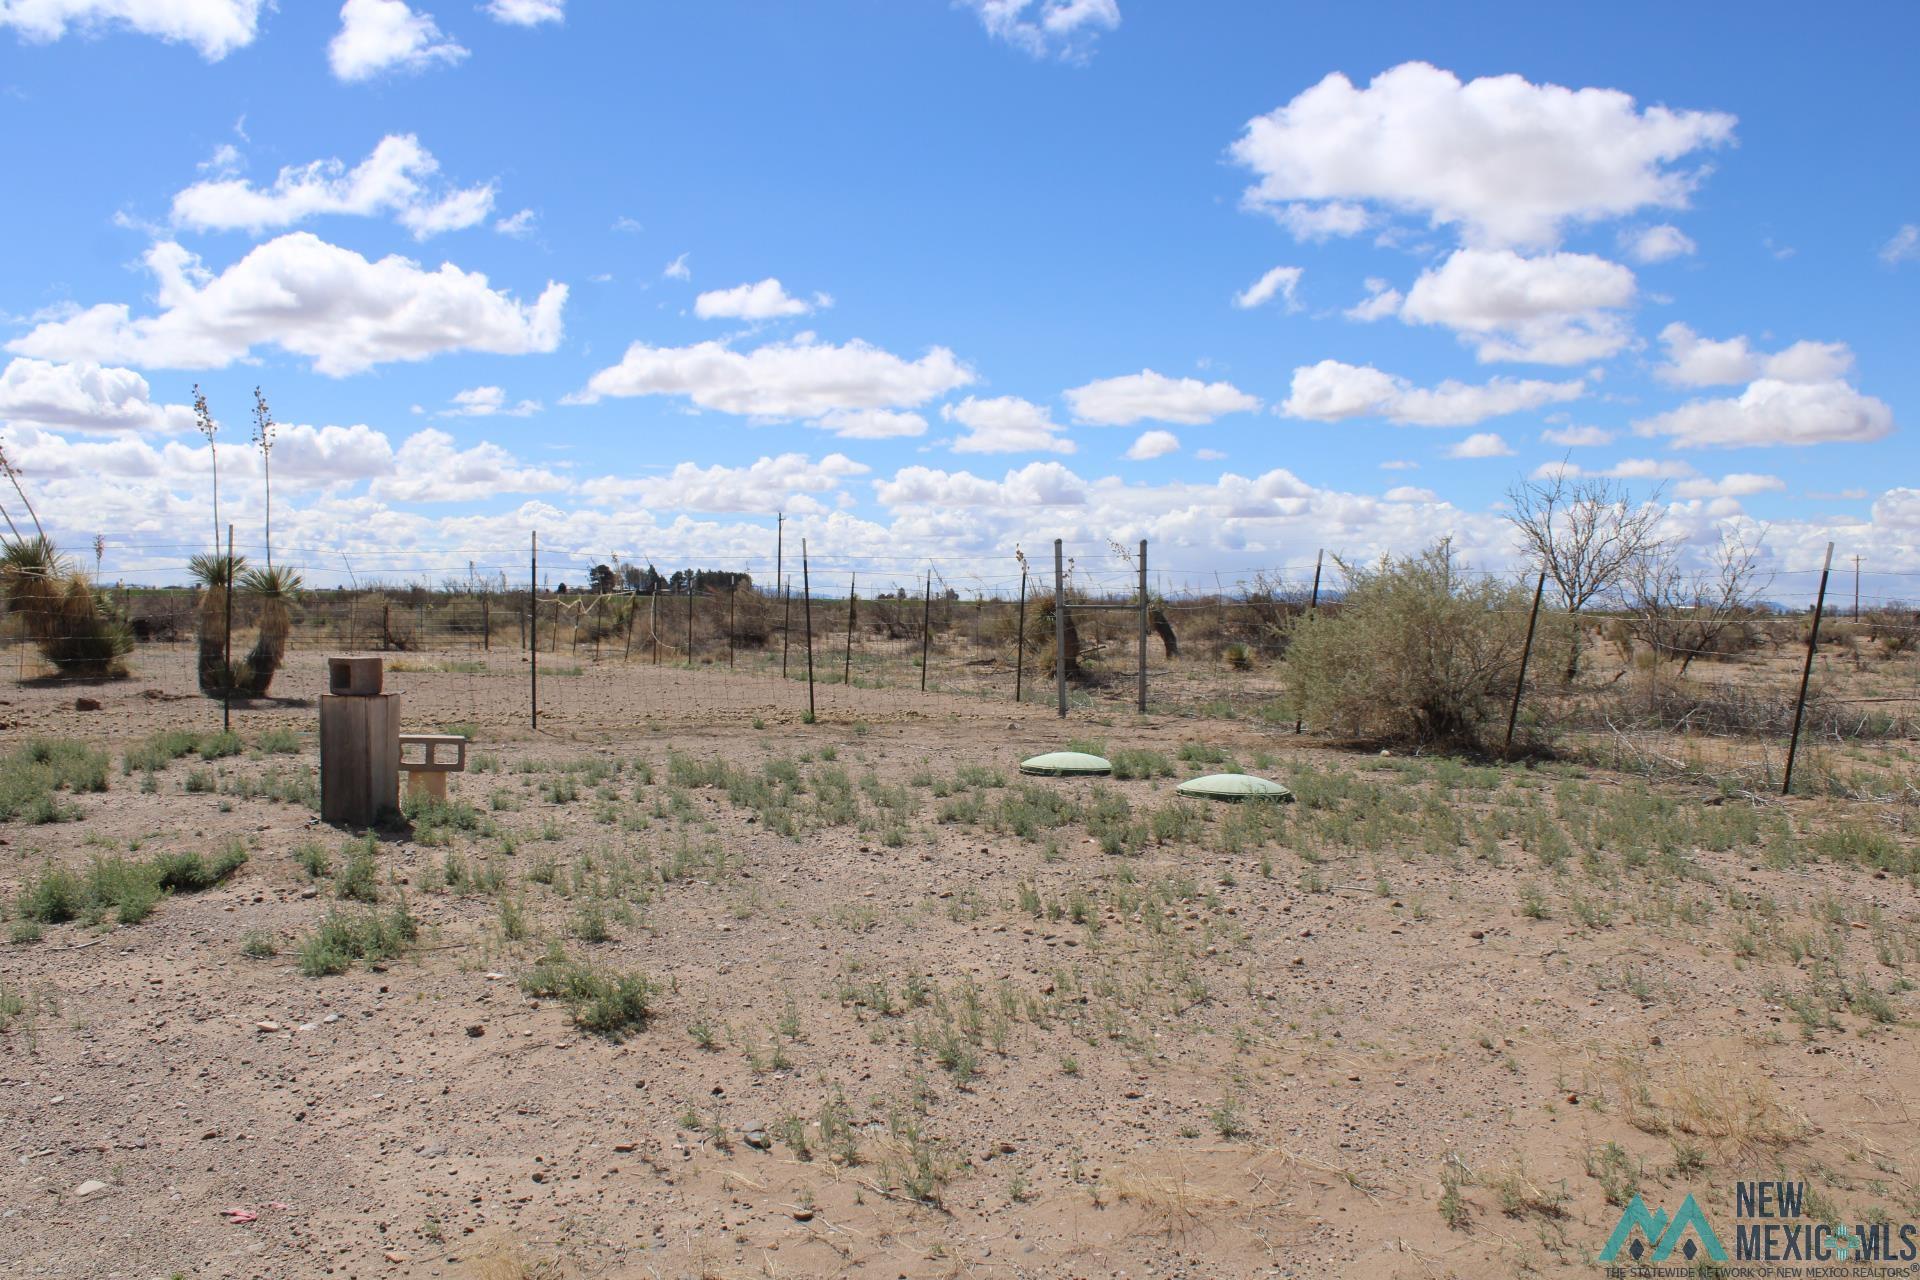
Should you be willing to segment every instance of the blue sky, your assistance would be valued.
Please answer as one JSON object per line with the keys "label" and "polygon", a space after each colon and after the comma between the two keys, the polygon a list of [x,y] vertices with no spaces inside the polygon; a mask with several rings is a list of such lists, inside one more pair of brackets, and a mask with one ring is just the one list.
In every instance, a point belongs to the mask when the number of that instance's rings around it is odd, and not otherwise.
{"label": "blue sky", "polygon": [[1802,10],[1613,5],[1605,11],[1097,0],[883,0],[675,5],[520,0],[261,4],[251,0],[0,0],[0,160],[24,193],[0,205],[0,433],[49,523],[75,552],[104,533],[108,577],[161,578],[212,537],[205,447],[187,407],[198,382],[221,423],[222,503],[246,545],[260,542],[257,461],[245,448],[256,383],[282,425],[275,465],[275,545],[325,583],[338,550],[395,571],[509,560],[534,526],[557,554],[720,564],[767,558],[776,508],[832,563],[887,569],[931,556],[987,576],[1056,535],[1094,556],[1111,540],[1154,539],[1160,563],[1199,575],[1407,548],[1446,532],[1490,568],[1511,558],[1498,506],[1508,485],[1555,464],[1663,490],[1673,535],[1697,545],[1764,524],[1775,564],[1804,569],[1830,537],[1883,571],[1920,572],[1920,461],[1907,430],[1915,410],[1920,187],[1909,159],[1920,111],[1902,64],[1920,29],[1911,6],[1858,7],[1811,23]]}

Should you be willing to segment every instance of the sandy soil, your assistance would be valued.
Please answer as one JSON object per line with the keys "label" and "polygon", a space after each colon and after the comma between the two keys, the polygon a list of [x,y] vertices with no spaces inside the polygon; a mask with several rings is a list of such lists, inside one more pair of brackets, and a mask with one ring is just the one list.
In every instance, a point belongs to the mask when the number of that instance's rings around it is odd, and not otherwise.
{"label": "sandy soil", "polygon": [[[1075,818],[1022,837],[978,818],[1017,789],[1014,763],[1067,737],[1045,711],[949,697],[862,706],[853,691],[810,726],[768,682],[662,670],[631,710],[575,683],[541,737],[525,732],[517,680],[394,680],[413,725],[473,724],[477,769],[452,782],[476,829],[388,830],[377,846],[383,908],[404,900],[423,927],[413,954],[323,978],[299,973],[297,947],[336,901],[295,855],[313,841],[339,866],[346,839],[302,805],[243,795],[246,782],[314,767],[314,707],[295,702],[241,710],[235,724],[248,744],[275,725],[300,731],[301,753],[176,761],[145,791],[118,754],[161,727],[217,727],[217,709],[142,681],[5,690],[5,737],[78,736],[115,752],[110,790],[77,798],[80,821],[0,827],[0,898],[48,864],[247,842],[253,857],[234,879],[122,928],[63,923],[0,951],[0,981],[28,1005],[0,1037],[0,1274],[59,1277],[558,1276],[1456,1277],[1596,1274],[1626,1169],[1648,1202],[1729,1215],[1737,1177],[1805,1178],[1848,1222],[1920,1217],[1914,1003],[1902,978],[1920,963],[1920,900],[1911,881],[1854,864],[1780,855],[1771,835],[1719,849],[1688,842],[1636,867],[1614,849],[1552,861],[1526,822],[1641,794],[1632,779],[1549,769],[1446,776],[1421,763],[1342,754],[1246,726],[1112,717],[1070,731],[1168,755],[1199,742],[1273,778],[1320,783],[1268,841],[1227,835],[1236,811],[1214,806],[1114,856]],[[581,1030],[560,1000],[528,997],[518,983],[554,939],[603,970],[645,972],[659,987],[646,1025],[617,1040]],[[669,755],[806,779],[792,839],[720,788],[676,781]],[[1914,815],[1816,800],[1760,809],[1802,843],[1833,825],[1869,824],[1911,855]],[[1172,779],[1035,784],[1078,802],[1123,795],[1139,822],[1172,802]],[[1647,793],[1668,832],[1740,800],[1678,788]],[[1887,1002],[1833,1001],[1829,1025],[1796,1012],[1832,976]],[[446,886],[448,857],[503,883],[460,893]],[[854,820],[823,804],[837,769],[853,784]],[[586,907],[605,913],[610,941],[574,938]],[[295,668],[282,687],[318,689],[317,660]],[[1422,838],[1450,813],[1462,820],[1458,840]],[[250,934],[273,938],[277,956],[243,955]],[[1394,794],[1414,815],[1380,816]]]}

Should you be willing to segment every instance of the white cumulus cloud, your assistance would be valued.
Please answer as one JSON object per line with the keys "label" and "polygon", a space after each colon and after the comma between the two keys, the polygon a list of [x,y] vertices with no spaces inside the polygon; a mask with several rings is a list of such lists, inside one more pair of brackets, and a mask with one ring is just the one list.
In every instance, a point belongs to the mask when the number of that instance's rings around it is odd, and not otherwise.
{"label": "white cumulus cloud", "polygon": [[1224,414],[1257,410],[1262,402],[1225,381],[1206,383],[1194,378],[1173,379],[1147,368],[1140,373],[1093,381],[1064,393],[1076,419],[1092,425],[1128,426],[1143,421],[1163,421],[1194,425],[1208,424]]}
{"label": "white cumulus cloud", "polygon": [[1235,307],[1242,309],[1255,308],[1271,300],[1277,295],[1284,298],[1286,309],[1290,311],[1298,310],[1300,305],[1296,300],[1295,293],[1303,273],[1302,267],[1278,266],[1266,272],[1260,279],[1237,294],[1233,300]]}
{"label": "white cumulus cloud", "polygon": [[282,229],[321,215],[377,216],[390,213],[418,239],[476,225],[489,215],[495,198],[492,184],[452,189],[428,184],[440,165],[412,134],[385,136],[368,157],[350,170],[337,158],[282,168],[271,187],[258,187],[243,178],[227,177],[196,183],[175,194],[171,213],[173,224],[198,230],[243,230],[253,233]]}
{"label": "white cumulus cloud", "polygon": [[567,286],[551,282],[531,306],[490,287],[486,277],[445,263],[435,272],[396,255],[373,261],[302,231],[257,245],[243,258],[216,276],[178,243],[161,242],[147,251],[146,265],[157,281],[158,313],[134,318],[127,304],[99,304],[49,320],[7,344],[10,352],[47,359],[125,363],[148,368],[214,368],[246,358],[258,346],[272,345],[311,358],[315,370],[335,377],[355,373],[381,363],[419,360],[458,349],[510,355],[553,351],[560,341]]}
{"label": "white cumulus cloud", "polygon": [[1699,174],[1678,165],[1694,153],[1730,142],[1736,119],[1725,113],[1640,106],[1619,90],[1534,84],[1514,74],[1461,81],[1450,72],[1413,61],[1382,72],[1362,89],[1337,71],[1267,115],[1254,118],[1232,148],[1232,156],[1259,178],[1245,193],[1246,205],[1281,216],[1370,201],[1388,212],[1425,216],[1433,226],[1456,227],[1468,245],[1543,248],[1555,246],[1566,224],[1623,216],[1645,207],[1684,208]]}
{"label": "white cumulus cloud", "polygon": [[1623,252],[1638,262],[1645,264],[1657,263],[1677,257],[1695,254],[1697,247],[1695,242],[1683,232],[1669,223],[1621,231],[1619,241]]}
{"label": "white cumulus cloud", "polygon": [[1053,421],[1047,408],[1015,396],[980,399],[970,396],[959,403],[942,406],[941,418],[968,428],[967,433],[955,439],[951,448],[959,453],[1006,453],[1042,451],[1070,454],[1077,450],[1074,442],[1062,436],[1063,426]]}
{"label": "white cumulus cloud", "polygon": [[1404,301],[1403,295],[1384,278],[1370,277],[1365,281],[1368,296],[1343,312],[1347,318],[1361,322],[1370,322],[1392,316],[1398,313]]}
{"label": "white cumulus cloud", "polygon": [[802,334],[791,342],[770,343],[743,353],[714,340],[683,347],[654,347],[640,341],[630,345],[620,363],[597,372],[571,401],[589,403],[603,398],[654,395],[683,396],[699,407],[738,415],[772,419],[823,418],[837,411],[911,408],[976,380],[974,373],[949,350],[937,346],[916,360],[909,360],[857,339],[840,346]]}
{"label": "white cumulus cloud", "polygon": [[14,28],[24,40],[50,42],[62,37],[71,29],[89,37],[119,27],[166,41],[192,45],[207,61],[218,61],[234,50],[251,44],[257,35],[259,16],[270,0],[0,0],[0,28]]}
{"label": "white cumulus cloud", "polygon": [[1452,253],[1440,267],[1423,272],[1409,291],[1400,312],[1404,321],[1448,327],[1473,347],[1481,362],[1510,361],[1564,365],[1589,362],[1616,354],[1632,340],[1631,330],[1617,310],[1632,303],[1637,288],[1633,274],[1627,267],[1589,254],[1557,253],[1527,258],[1509,250],[1462,249]]}
{"label": "white cumulus cloud", "polygon": [[886,439],[918,437],[927,431],[927,420],[918,413],[883,409],[834,410],[812,421],[808,425],[828,431],[838,437],[846,439]]}
{"label": "white cumulus cloud", "polygon": [[875,492],[881,504],[895,510],[920,506],[1029,509],[1039,507],[1076,506],[1089,501],[1087,483],[1060,463],[1042,460],[1008,472],[999,482],[964,471],[951,472],[918,466],[901,469],[891,479],[875,482]]}
{"label": "white cumulus cloud", "polygon": [[502,23],[529,27],[548,22],[563,22],[565,14],[565,0],[488,0],[485,9],[489,16]]}
{"label": "white cumulus cloud", "polygon": [[1756,352],[1743,334],[1724,340],[1703,339],[1684,323],[1672,322],[1658,335],[1667,353],[1666,362],[1655,369],[1657,378],[1682,386],[1733,385],[1764,377],[1786,382],[1821,382],[1843,378],[1853,367],[1853,354],[1846,344],[1802,340],[1772,355]]}
{"label": "white cumulus cloud", "polygon": [[587,482],[582,489],[596,501],[642,505],[653,509],[712,512],[763,512],[779,509],[792,513],[821,513],[828,509],[815,495],[833,492],[852,478],[867,474],[870,468],[837,452],[816,461],[799,452],[761,457],[747,467],[705,466],[683,461],[667,474],[634,478],[604,477]]}
{"label": "white cumulus cloud", "polygon": [[154,403],[147,379],[129,369],[102,366],[90,361],[61,364],[17,357],[0,372],[0,421],[91,432],[144,431],[170,433],[189,430],[195,423],[190,405]]}
{"label": "white cumulus cloud", "polygon": [[369,492],[376,499],[404,502],[461,502],[491,497],[500,493],[558,492],[572,487],[569,479],[543,468],[525,465],[500,446],[486,441],[462,450],[448,433],[430,428],[412,434],[395,454],[392,471],[373,482]]}
{"label": "white cumulus cloud", "polygon": [[527,417],[539,412],[542,407],[538,401],[522,400],[513,404],[508,404],[504,389],[492,384],[461,390],[452,397],[452,407],[441,411],[442,416],[468,416],[472,417],[503,416]]}
{"label": "white cumulus cloud", "polygon": [[441,32],[431,14],[415,12],[405,0],[345,0],[340,11],[341,27],[328,46],[329,63],[335,77],[346,82],[363,81],[388,70],[418,71],[434,65],[455,63],[466,57],[469,51]]}
{"label": "white cumulus cloud", "polygon": [[1401,424],[1423,426],[1469,426],[1491,418],[1579,398],[1586,391],[1583,379],[1560,382],[1498,378],[1476,385],[1447,380],[1432,388],[1415,387],[1408,380],[1373,368],[1329,359],[1294,369],[1289,398],[1278,407],[1285,416],[1329,423],[1359,417],[1379,417]]}
{"label": "white cumulus cloud", "polygon": [[1119,27],[1121,15],[1117,0],[956,0],[961,5],[974,11],[989,34],[1037,57],[1052,55],[1073,59],[1085,57],[1096,35]]}
{"label": "white cumulus cloud", "polygon": [[1501,436],[1495,433],[1475,433],[1449,447],[1448,457],[1458,459],[1486,459],[1512,456],[1514,451]]}
{"label": "white cumulus cloud", "polygon": [[1920,259],[1920,225],[1908,223],[1902,226],[1882,247],[1879,254],[1883,261],[1891,264]]}
{"label": "white cumulus cloud", "polygon": [[1636,423],[1635,429],[1641,436],[1666,436],[1674,447],[1802,446],[1838,442],[1866,442],[1884,438],[1896,428],[1890,406],[1840,381],[1792,382],[1763,377],[1749,384],[1739,397],[1696,401]]}
{"label": "white cumulus cloud", "polygon": [[809,314],[818,307],[831,306],[831,296],[816,293],[812,301],[788,296],[778,278],[770,277],[755,283],[743,284],[727,289],[702,292],[696,297],[695,314],[702,319],[723,318],[759,320]]}
{"label": "white cumulus cloud", "polygon": [[1154,459],[1178,452],[1181,446],[1178,437],[1170,431],[1157,429],[1144,432],[1133,442],[1124,455],[1129,460],[1141,461]]}
{"label": "white cumulus cloud", "polygon": [[1588,425],[1551,428],[1542,431],[1541,438],[1544,442],[1570,448],[1581,447],[1599,447],[1611,444],[1615,436],[1612,432],[1601,427]]}

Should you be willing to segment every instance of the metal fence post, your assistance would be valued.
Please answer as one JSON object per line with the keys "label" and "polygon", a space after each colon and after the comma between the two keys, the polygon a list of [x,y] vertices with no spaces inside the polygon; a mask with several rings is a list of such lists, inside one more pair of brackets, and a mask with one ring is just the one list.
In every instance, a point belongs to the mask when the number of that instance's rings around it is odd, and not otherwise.
{"label": "metal fence post", "polygon": [[537,530],[531,533],[530,552],[529,605],[530,640],[529,650],[530,668],[530,727],[537,732],[538,722],[537,680],[538,660],[537,633],[537,613],[534,613],[538,578],[537,557]]}
{"label": "metal fence post", "polygon": [[1143,715],[1147,714],[1148,694],[1147,657],[1149,620],[1147,551],[1149,543],[1143,537],[1139,544],[1139,564],[1138,671],[1138,712]]}
{"label": "metal fence post", "polygon": [[1522,654],[1503,745],[1503,758],[1510,757],[1512,744],[1535,632],[1536,624],[1543,593],[1546,574],[1544,570],[1539,575],[1524,641]]}
{"label": "metal fence post", "polygon": [[1811,671],[1814,659],[1833,553],[1834,543],[1828,542],[1811,624],[1805,661],[1797,698],[1788,753],[1785,766],[1781,794],[1785,796],[1791,794],[1791,782]]}
{"label": "metal fence post", "polygon": [[850,576],[849,602],[843,673],[843,685],[850,685],[850,674],[851,652],[856,622],[857,572]]}
{"label": "metal fence post", "polygon": [[811,722],[816,716],[814,681],[814,672],[810,601],[810,581],[807,542],[803,537],[802,544],[803,578],[803,624],[805,632],[805,644],[807,663],[808,695],[808,717]]}
{"label": "metal fence post", "polygon": [[1018,704],[1022,698],[1022,684],[1025,642],[1024,620],[1025,616],[1028,572],[1023,566],[1019,595],[1016,635],[1016,677],[1015,700]]}
{"label": "metal fence post", "polygon": [[[1317,609],[1317,601],[1320,589],[1324,552],[1322,548],[1316,554],[1316,563],[1310,599],[1309,613],[1310,618]],[[1303,722],[1302,718],[1297,718],[1295,729],[1296,736],[1302,732]]]}
{"label": "metal fence post", "polygon": [[1065,657],[1065,636],[1066,604],[1064,587],[1063,544],[1057,537],[1054,541],[1054,566],[1055,588],[1054,602],[1055,622],[1055,664],[1057,708],[1058,718],[1065,719],[1067,715],[1067,699]]}
{"label": "metal fence post", "polygon": [[930,566],[927,576],[923,607],[923,625],[920,687],[922,692],[926,692],[927,682],[927,669],[930,645],[930,613],[932,568]]}
{"label": "metal fence post", "polygon": [[231,660],[232,614],[235,569],[233,527],[230,523],[227,532],[227,546],[224,637],[223,646],[223,732],[230,731],[231,692],[234,681],[233,665]]}

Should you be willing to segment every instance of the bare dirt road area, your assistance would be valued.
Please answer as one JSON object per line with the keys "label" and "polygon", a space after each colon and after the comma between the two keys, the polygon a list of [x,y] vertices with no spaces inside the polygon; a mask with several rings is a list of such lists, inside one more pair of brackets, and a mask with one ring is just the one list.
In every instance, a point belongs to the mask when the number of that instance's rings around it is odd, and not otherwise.
{"label": "bare dirt road area", "polygon": [[[1626,1205],[1676,1210],[1689,1194],[1733,1251],[1739,1181],[1766,1178],[1804,1187],[1803,1217],[1874,1234],[1920,1217],[1914,976],[1920,969],[1920,847],[1912,805],[1730,793],[1554,763],[1497,767],[1301,746],[1285,729],[1119,715],[1061,726],[1038,710],[930,695],[898,715],[800,717],[775,706],[641,723],[617,743],[529,734],[518,722],[519,687],[404,691],[408,727],[473,733],[470,767],[436,804],[366,838],[318,823],[315,707],[297,702],[246,708],[227,737],[208,701],[149,695],[138,678],[84,689],[23,685],[7,692],[0,786],[0,1147],[0,1274],[39,1277],[1144,1277],[1594,1275]],[[1228,806],[1176,798],[1181,778],[1237,767],[1287,783],[1297,804]],[[1016,763],[1071,736],[1115,761],[1113,779],[1023,778]],[[319,690],[318,659],[303,659],[281,687]]]}

